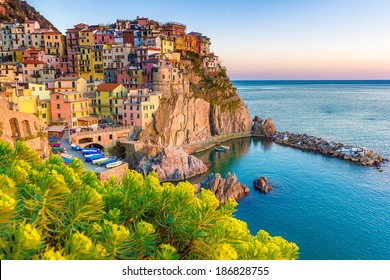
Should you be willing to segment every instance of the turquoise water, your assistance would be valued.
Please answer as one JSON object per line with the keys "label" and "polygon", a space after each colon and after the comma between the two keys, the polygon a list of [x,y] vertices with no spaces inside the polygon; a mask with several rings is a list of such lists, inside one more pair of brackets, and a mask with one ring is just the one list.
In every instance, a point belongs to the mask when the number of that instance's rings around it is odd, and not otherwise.
{"label": "turquoise water", "polygon": [[[220,172],[225,176],[228,171],[236,173],[239,181],[248,185],[252,193],[240,200],[235,216],[247,222],[252,233],[256,233],[259,229],[264,229],[274,235],[279,235],[298,244],[300,248],[300,259],[390,259],[390,167],[387,163],[382,174],[372,167],[364,167],[337,159],[278,145],[271,142],[253,138],[248,138],[226,142],[233,149],[220,153],[210,150],[197,155],[203,160],[212,163],[211,172]],[[363,145],[390,158],[390,82],[353,82],[267,81],[238,81],[233,83],[246,103],[252,116],[256,115],[273,118],[278,129],[311,134],[340,142]],[[273,189],[267,196],[253,190],[252,181],[259,176],[267,176]]]}

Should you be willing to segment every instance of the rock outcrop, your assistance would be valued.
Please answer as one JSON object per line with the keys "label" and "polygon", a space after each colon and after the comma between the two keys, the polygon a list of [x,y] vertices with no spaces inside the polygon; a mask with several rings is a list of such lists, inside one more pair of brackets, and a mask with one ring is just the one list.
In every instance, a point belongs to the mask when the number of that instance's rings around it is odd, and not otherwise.
{"label": "rock outcrop", "polygon": [[274,142],[284,145],[294,147],[299,149],[318,152],[322,154],[343,159],[364,165],[372,166],[373,165],[378,165],[389,160],[378,154],[366,148],[367,147],[346,144],[335,142],[321,138],[304,134],[295,134],[287,132],[279,132],[272,135],[271,137]]}
{"label": "rock outcrop", "polygon": [[177,181],[184,180],[203,173],[208,170],[207,166],[199,159],[187,153],[182,149],[173,147],[161,148],[158,146],[145,146],[143,149],[136,153],[130,163],[130,168],[135,169],[142,174],[145,175],[153,171],[157,173],[158,177],[161,182],[168,181]]}
{"label": "rock outcrop", "polygon": [[276,132],[276,129],[273,121],[271,118],[267,118],[264,122],[260,117],[256,116],[255,117],[253,120],[254,123],[253,124],[251,132],[254,135],[258,136],[262,136],[269,137]]}
{"label": "rock outcrop", "polygon": [[223,70],[210,73],[206,69],[202,68],[202,58],[197,54],[189,52],[182,52],[182,59],[184,66],[179,67],[183,77],[183,84],[177,85],[161,85],[156,89],[162,92],[162,96],[158,109],[154,115],[154,124],[140,133],[139,140],[147,143],[151,143],[161,145],[178,146],[205,140],[214,136],[226,135],[236,133],[249,132],[252,123],[248,110]]}
{"label": "rock outcrop", "polygon": [[267,193],[272,190],[272,188],[271,186],[267,184],[268,180],[266,177],[259,177],[255,179],[253,183],[254,189],[266,194]]}
{"label": "rock outcrop", "polygon": [[198,189],[202,188],[206,189],[210,189],[216,196],[218,200],[222,203],[226,202],[230,198],[236,199],[236,201],[240,199],[250,192],[249,188],[244,184],[239,183],[235,174],[228,173],[225,179],[222,178],[221,174],[217,173],[214,174],[212,173],[202,182],[194,186]]}

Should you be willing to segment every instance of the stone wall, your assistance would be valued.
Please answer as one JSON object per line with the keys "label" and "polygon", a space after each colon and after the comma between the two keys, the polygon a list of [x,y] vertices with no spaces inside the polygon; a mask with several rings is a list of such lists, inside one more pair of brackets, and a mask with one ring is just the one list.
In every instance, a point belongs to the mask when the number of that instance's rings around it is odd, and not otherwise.
{"label": "stone wall", "polygon": [[8,142],[12,145],[14,145],[15,141],[22,138],[27,138],[26,143],[33,149],[41,156],[48,155],[50,151],[50,148],[48,144],[47,138],[42,138],[38,136],[38,133],[43,132],[47,126],[42,122],[34,115],[20,112],[14,109],[11,110],[8,103],[3,96],[0,96],[0,137]]}
{"label": "stone wall", "polygon": [[85,147],[92,144],[97,144],[105,148],[112,146],[117,140],[121,140],[126,138],[130,134],[134,131],[134,126],[126,126],[128,127],[111,128],[103,129],[96,131],[88,131],[75,133],[71,135],[71,141],[81,147]]}
{"label": "stone wall", "polygon": [[117,178],[119,182],[121,182],[123,177],[126,173],[128,169],[128,164],[126,163],[123,164],[117,167],[111,168],[106,171],[99,173],[97,173],[97,177],[103,182],[107,181],[108,180],[113,176]]}

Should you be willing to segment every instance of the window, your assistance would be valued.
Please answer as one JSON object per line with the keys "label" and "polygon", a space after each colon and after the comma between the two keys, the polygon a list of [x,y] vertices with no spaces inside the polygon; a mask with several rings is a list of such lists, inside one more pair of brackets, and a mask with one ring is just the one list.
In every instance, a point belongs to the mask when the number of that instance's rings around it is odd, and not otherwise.
{"label": "window", "polygon": [[144,118],[148,118],[148,114],[146,114],[148,113],[144,114]]}
{"label": "window", "polygon": [[76,117],[76,113],[74,113],[73,112],[72,117]]}
{"label": "window", "polygon": [[100,97],[100,91],[97,91],[97,96]]}
{"label": "window", "polygon": [[43,113],[42,116],[42,118],[46,118],[46,113]]}
{"label": "window", "polygon": [[60,104],[57,104],[57,109],[60,109]]}
{"label": "window", "polygon": [[101,141],[101,136],[98,136],[98,141]]}
{"label": "window", "polygon": [[72,87],[75,88],[75,82],[72,82]]}
{"label": "window", "polygon": [[61,117],[61,114],[59,112],[58,114],[58,119],[62,118]]}
{"label": "window", "polygon": [[109,95],[109,97],[112,97],[112,92],[110,90]]}
{"label": "window", "polygon": [[112,134],[110,134],[109,137],[110,141],[113,137]]}
{"label": "window", "polygon": [[61,88],[61,82],[58,82],[58,88]]}
{"label": "window", "polygon": [[124,110],[126,110],[126,105],[124,105]]}
{"label": "window", "polygon": [[60,99],[60,96],[58,95],[56,95],[56,99]]}

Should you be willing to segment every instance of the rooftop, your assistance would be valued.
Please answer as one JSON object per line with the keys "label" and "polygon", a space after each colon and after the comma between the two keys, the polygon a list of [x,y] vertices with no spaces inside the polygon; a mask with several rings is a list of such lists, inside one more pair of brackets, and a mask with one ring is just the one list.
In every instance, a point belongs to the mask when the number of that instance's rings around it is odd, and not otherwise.
{"label": "rooftop", "polygon": [[114,83],[102,83],[104,84],[100,84],[97,88],[96,91],[111,91],[115,89],[122,84]]}

